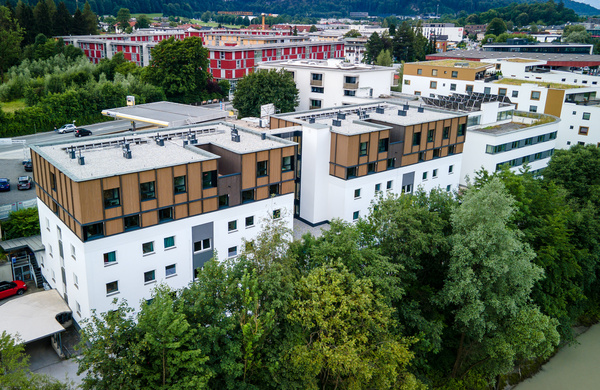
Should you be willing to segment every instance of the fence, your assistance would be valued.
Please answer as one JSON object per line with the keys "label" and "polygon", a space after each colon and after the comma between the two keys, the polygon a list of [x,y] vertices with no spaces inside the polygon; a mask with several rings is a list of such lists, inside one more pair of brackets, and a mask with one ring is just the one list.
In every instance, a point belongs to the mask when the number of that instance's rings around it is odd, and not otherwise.
{"label": "fence", "polygon": [[7,219],[11,212],[27,208],[36,207],[37,205],[37,201],[34,197],[34,199],[26,200],[4,205],[0,205],[0,220]]}

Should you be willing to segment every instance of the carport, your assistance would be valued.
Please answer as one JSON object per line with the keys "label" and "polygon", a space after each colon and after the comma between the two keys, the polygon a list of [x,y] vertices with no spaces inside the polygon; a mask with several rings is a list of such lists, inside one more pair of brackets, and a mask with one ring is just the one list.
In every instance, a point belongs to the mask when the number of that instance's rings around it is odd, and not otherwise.
{"label": "carport", "polygon": [[227,111],[163,101],[138,105],[106,109],[102,111],[103,115],[119,119],[129,120],[133,123],[134,122],[144,123],[161,127],[174,127],[221,120],[229,116]]}
{"label": "carport", "polygon": [[56,290],[49,290],[18,297],[10,300],[0,306],[0,328],[13,336],[19,338],[20,343],[27,344],[47,337],[51,337],[51,344],[60,357],[64,357],[61,334],[66,328],[72,324],[72,311]]}

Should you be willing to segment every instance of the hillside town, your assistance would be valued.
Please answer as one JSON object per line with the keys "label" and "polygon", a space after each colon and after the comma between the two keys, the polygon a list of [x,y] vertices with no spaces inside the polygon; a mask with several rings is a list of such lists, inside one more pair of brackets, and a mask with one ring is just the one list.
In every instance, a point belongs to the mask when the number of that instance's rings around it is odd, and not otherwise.
{"label": "hillside town", "polygon": [[[38,5],[8,1],[0,13],[0,266],[0,389],[190,388],[231,389],[303,388],[460,389],[523,388],[546,373],[541,367],[597,329],[600,318],[600,127],[593,124],[600,119],[600,18],[576,14],[562,2],[514,5],[487,12],[382,16],[360,11],[334,17],[291,17],[268,12],[194,10],[194,17],[136,14],[118,6],[111,15],[96,14],[98,6],[39,0]],[[531,19],[541,6],[553,19]],[[586,374],[578,389],[594,382],[597,374]]]}

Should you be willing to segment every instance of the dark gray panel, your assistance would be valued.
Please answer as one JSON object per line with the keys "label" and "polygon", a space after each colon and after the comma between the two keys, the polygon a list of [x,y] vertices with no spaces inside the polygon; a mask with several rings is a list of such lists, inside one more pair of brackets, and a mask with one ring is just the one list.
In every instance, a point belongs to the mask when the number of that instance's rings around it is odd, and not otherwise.
{"label": "dark gray panel", "polygon": [[[192,244],[193,266],[194,270],[198,268],[203,266],[205,262],[209,260],[213,257],[214,249],[214,243],[213,222],[212,222],[192,227]],[[196,253],[193,252],[194,248],[194,243],[203,240],[209,238],[211,242],[211,246],[210,250],[208,250]]]}
{"label": "dark gray panel", "polygon": [[410,172],[403,175],[402,184],[403,187],[407,185],[409,185],[413,186],[414,182],[414,178],[415,172]]}

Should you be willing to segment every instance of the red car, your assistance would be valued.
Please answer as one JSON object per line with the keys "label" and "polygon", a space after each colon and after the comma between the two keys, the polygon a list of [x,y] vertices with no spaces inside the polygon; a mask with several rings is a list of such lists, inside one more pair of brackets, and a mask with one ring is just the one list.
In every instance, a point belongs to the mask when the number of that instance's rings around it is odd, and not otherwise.
{"label": "red car", "polygon": [[27,289],[27,285],[22,281],[17,280],[17,281],[10,282],[4,281],[0,282],[0,299],[7,298],[14,295],[22,295]]}

